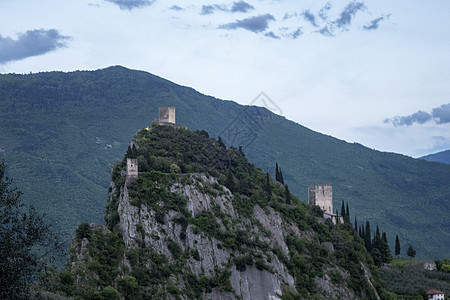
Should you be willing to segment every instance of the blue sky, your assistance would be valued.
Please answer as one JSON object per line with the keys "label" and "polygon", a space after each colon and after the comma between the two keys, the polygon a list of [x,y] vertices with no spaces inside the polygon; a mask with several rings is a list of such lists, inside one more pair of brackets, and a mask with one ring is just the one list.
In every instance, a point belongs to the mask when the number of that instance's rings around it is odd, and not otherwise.
{"label": "blue sky", "polygon": [[62,71],[91,70],[116,65],[147,71],[183,85],[190,86],[203,93],[248,105],[263,90],[281,110],[285,117],[317,131],[383,151],[397,152],[416,157],[450,148],[450,6],[450,1],[319,1],[248,0],[244,1],[96,0],[40,0],[1,0],[0,5],[0,73],[23,73],[58,70]]}

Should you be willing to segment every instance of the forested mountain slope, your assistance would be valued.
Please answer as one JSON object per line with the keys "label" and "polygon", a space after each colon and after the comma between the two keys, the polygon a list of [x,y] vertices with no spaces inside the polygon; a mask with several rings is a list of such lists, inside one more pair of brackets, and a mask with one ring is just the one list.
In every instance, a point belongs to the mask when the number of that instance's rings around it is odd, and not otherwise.
{"label": "forested mountain slope", "polygon": [[[359,220],[368,220],[381,226],[392,243],[397,233],[405,250],[410,242],[417,251],[417,257],[435,258],[448,256],[450,244],[450,221],[448,214],[450,207],[450,166],[415,159],[397,154],[374,151],[358,144],[352,144],[313,131],[262,108],[244,106],[203,95],[190,88],[180,86],[145,72],[129,70],[122,67],[111,67],[97,71],[55,72],[21,75],[12,74],[0,75],[0,159],[5,159],[11,176],[24,193],[24,199],[48,214],[50,218],[60,229],[72,234],[79,222],[101,222],[106,204],[109,174],[113,163],[121,158],[136,130],[150,125],[157,116],[159,106],[167,105],[176,106],[178,124],[186,125],[191,130],[204,129],[213,136],[221,135],[225,142],[232,142],[237,146],[242,145],[247,159],[274,175],[276,161],[282,169],[285,181],[293,193],[306,202],[308,184],[325,182],[332,183],[336,207],[343,200],[348,201],[352,214],[356,214]],[[243,129],[236,137],[235,128]]]}

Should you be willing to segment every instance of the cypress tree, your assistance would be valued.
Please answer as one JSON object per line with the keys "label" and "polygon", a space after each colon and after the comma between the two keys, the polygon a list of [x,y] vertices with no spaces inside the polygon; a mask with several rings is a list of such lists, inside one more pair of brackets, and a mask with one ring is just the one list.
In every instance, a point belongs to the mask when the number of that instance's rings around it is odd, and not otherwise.
{"label": "cypress tree", "polygon": [[224,149],[226,149],[226,146],[221,137],[220,135],[218,138],[218,142],[220,146]]}
{"label": "cypress tree", "polygon": [[276,167],[275,180],[279,182],[280,182],[280,177],[279,173],[280,175],[279,170],[278,163],[276,163]]}
{"label": "cypress tree", "polygon": [[398,235],[396,235],[395,246],[395,255],[399,256],[400,254],[401,249],[399,240]]}
{"label": "cypress tree", "polygon": [[279,175],[280,179],[279,182],[283,184],[284,184],[284,180],[283,175],[280,167],[279,169]]}
{"label": "cypress tree", "polygon": [[348,201],[346,204],[346,218],[348,223],[350,223],[350,217],[349,210]]}
{"label": "cypress tree", "polygon": [[387,239],[386,233],[384,232],[383,232],[381,240],[382,242],[382,251],[383,263],[388,263],[392,261],[392,257],[391,253]]}
{"label": "cypress tree", "polygon": [[407,254],[411,259],[415,257],[416,253],[416,249],[415,251],[410,243],[408,250],[407,249]]}
{"label": "cypress tree", "polygon": [[377,226],[376,231],[375,238],[379,240],[381,239],[380,233],[378,225]]}
{"label": "cypress tree", "polygon": [[242,146],[239,146],[239,153],[243,156],[245,157],[245,154],[244,154]]}
{"label": "cypress tree", "polygon": [[383,262],[383,247],[378,225],[377,226],[376,232],[372,241],[371,249],[370,252],[374,261],[375,265],[380,266]]}
{"label": "cypress tree", "polygon": [[344,220],[346,219],[345,209],[345,205],[343,200],[342,202],[341,210],[341,214]]}
{"label": "cypress tree", "polygon": [[358,232],[357,219],[356,214],[355,216],[355,220],[354,224],[355,232]]}
{"label": "cypress tree", "polygon": [[286,204],[291,204],[291,197],[290,192],[288,188],[288,185],[285,185],[285,192]]}
{"label": "cypress tree", "polygon": [[365,235],[364,239],[365,243],[365,246],[368,252],[370,253],[372,249],[371,238],[370,222],[368,221],[366,221],[365,231]]}

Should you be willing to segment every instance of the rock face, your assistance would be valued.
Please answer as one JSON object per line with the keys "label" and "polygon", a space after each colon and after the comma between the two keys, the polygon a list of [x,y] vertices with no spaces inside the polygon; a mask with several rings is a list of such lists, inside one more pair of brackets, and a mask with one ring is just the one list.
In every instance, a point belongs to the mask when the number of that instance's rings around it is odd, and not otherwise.
{"label": "rock face", "polygon": [[[330,222],[318,222],[323,212],[312,208],[289,193],[288,188],[272,180],[268,175],[249,163],[241,152],[233,148],[228,149],[222,144],[209,137],[206,132],[190,132],[184,129],[158,126],[150,131],[138,132],[124,160],[114,166],[108,203],[105,217],[106,225],[80,225],[71,250],[70,267],[78,292],[72,294],[85,298],[106,297],[113,292],[125,299],[300,299],[377,299],[377,294],[371,281],[366,262],[361,260],[368,256],[350,224],[334,225]],[[131,180],[127,179],[124,169],[129,155],[139,163],[139,175]]]}
{"label": "rock face", "polygon": [[[140,240],[144,241],[145,247],[152,247],[157,252],[168,257],[173,257],[167,243],[168,239],[178,244],[183,252],[191,248],[199,254],[200,260],[191,259],[186,262],[186,266],[195,274],[204,273],[208,276],[213,276],[216,267],[228,266],[232,261],[232,257],[240,254],[222,246],[220,241],[201,232],[194,233],[192,224],[187,226],[184,240],[179,237],[183,227],[172,220],[178,215],[173,211],[166,215],[163,225],[156,221],[154,211],[150,210],[145,206],[137,207],[131,204],[128,189],[124,184],[119,200],[118,210],[120,219],[119,225],[126,247],[137,247]],[[272,270],[260,269],[253,265],[246,267],[244,271],[238,271],[235,267],[231,268],[230,282],[233,292],[224,293],[223,295],[217,294],[214,299],[228,299],[232,298],[245,299],[276,299],[281,293],[281,284],[294,286],[294,280],[285,267],[275,256],[270,266]],[[181,195],[187,199],[187,209],[194,217],[211,210],[215,207],[232,220],[243,223],[236,228],[243,230],[252,226],[250,220],[238,220],[238,216],[232,207],[233,195],[226,187],[220,186],[215,179],[204,174],[189,175],[191,183],[187,185],[175,184],[171,187],[171,192]],[[270,235],[264,239],[273,246],[279,244],[287,256],[288,249],[283,238],[281,217],[271,209],[267,215],[258,205],[254,209],[256,218],[264,228],[269,229]],[[224,191],[223,195],[212,196],[201,191],[203,187],[217,185]],[[252,231],[255,238],[264,235],[255,226]],[[265,253],[258,251],[261,256],[266,257]],[[219,225],[225,230],[224,224]]]}

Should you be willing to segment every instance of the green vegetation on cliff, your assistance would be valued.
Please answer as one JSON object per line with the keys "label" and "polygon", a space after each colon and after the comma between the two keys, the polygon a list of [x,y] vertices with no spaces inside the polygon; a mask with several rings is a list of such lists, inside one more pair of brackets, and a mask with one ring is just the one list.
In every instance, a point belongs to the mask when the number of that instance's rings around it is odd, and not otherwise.
{"label": "green vegetation on cliff", "polygon": [[[281,290],[271,294],[283,291],[282,299],[323,299],[341,297],[345,299],[376,299],[376,292],[383,300],[392,297],[383,287],[376,268],[362,241],[350,223],[335,225],[330,221],[321,219],[322,211],[317,207],[311,207],[291,194],[286,194],[285,186],[270,178],[265,172],[248,162],[243,153],[233,147],[227,148],[203,131],[192,132],[183,128],[176,129],[168,126],[156,126],[149,130],[140,130],[136,135],[123,160],[115,164],[112,173],[112,186],[105,216],[106,226],[82,224],[78,227],[65,273],[50,273],[43,277],[42,286],[56,294],[94,299],[106,299],[105,293],[116,293],[128,299],[164,299],[170,296],[179,299],[249,299],[242,291],[243,276],[256,276],[253,283],[257,291],[268,289],[255,281],[260,278],[273,278],[275,286],[281,279]],[[126,158],[138,158],[139,172],[138,179],[126,181]]]}

